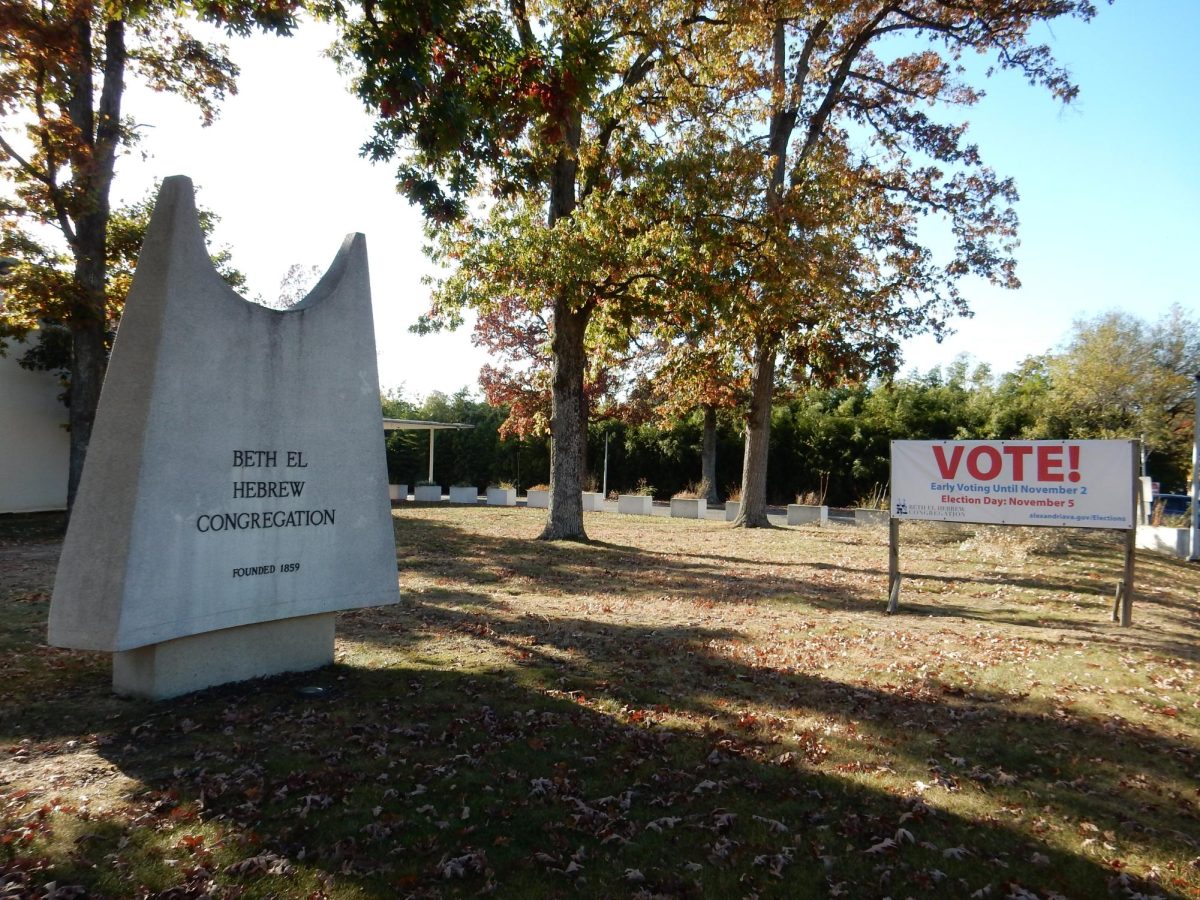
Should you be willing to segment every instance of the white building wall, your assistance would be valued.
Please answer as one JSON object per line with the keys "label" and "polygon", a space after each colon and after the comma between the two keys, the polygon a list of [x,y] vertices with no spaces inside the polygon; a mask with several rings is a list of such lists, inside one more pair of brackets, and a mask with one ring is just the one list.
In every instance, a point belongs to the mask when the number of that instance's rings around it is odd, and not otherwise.
{"label": "white building wall", "polygon": [[69,436],[64,427],[67,420],[67,408],[56,398],[62,388],[51,373],[26,371],[18,365],[17,359],[24,351],[21,345],[10,342],[6,356],[0,358],[0,513],[64,509],[66,504],[69,452]]}

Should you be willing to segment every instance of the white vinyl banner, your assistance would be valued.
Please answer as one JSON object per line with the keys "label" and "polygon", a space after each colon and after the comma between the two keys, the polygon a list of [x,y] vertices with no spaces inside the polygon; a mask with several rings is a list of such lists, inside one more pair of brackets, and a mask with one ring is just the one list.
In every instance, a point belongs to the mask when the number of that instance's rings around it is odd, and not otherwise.
{"label": "white vinyl banner", "polygon": [[1135,458],[1133,441],[1084,440],[1080,441],[892,441],[891,446],[891,482],[892,516],[899,519],[1018,525],[1122,529],[1134,528],[1133,486]]}

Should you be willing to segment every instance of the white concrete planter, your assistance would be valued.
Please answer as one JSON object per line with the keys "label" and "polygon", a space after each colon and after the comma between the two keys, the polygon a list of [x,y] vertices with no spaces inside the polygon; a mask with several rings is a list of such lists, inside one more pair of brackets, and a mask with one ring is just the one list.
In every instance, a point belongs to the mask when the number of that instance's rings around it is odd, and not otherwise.
{"label": "white concrete planter", "polygon": [[585,492],[582,492],[582,505],[583,511],[603,511],[603,507],[604,495],[598,492]]}
{"label": "white concrete planter", "polygon": [[488,506],[514,506],[516,502],[516,490],[511,488],[488,487],[486,493],[486,501]]}
{"label": "white concrete planter", "polygon": [[828,507],[823,505],[788,504],[787,509],[787,525],[816,524],[824,527],[828,522]]}
{"label": "white concrete planter", "polygon": [[1136,530],[1135,542],[1137,548],[1149,550],[1173,556],[1180,559],[1188,559],[1190,554],[1190,530],[1185,528],[1177,528],[1158,526],[1139,525]]}
{"label": "white concrete planter", "polygon": [[408,488],[406,484],[389,484],[389,499],[393,502],[401,502],[407,500]]}
{"label": "white concrete planter", "polygon": [[527,508],[532,508],[547,509],[549,505],[550,490],[529,490],[527,493],[527,500],[526,504]]}
{"label": "white concrete planter", "polygon": [[452,486],[449,490],[449,503],[477,505],[479,498],[479,493],[477,487],[473,486]]}
{"label": "white concrete planter", "polygon": [[442,498],[442,489],[440,485],[417,485],[414,490],[414,500],[417,502],[440,502]]}
{"label": "white concrete planter", "polygon": [[620,495],[618,501],[618,513],[644,515],[648,516],[652,514],[653,499],[650,495]]}
{"label": "white concrete planter", "polygon": [[737,516],[740,510],[740,502],[736,501],[726,501],[725,506],[725,521],[733,521]]}
{"label": "white concrete planter", "polygon": [[707,503],[706,499],[671,499],[670,504],[670,511],[671,517],[701,519],[706,517]]}
{"label": "white concrete planter", "polygon": [[880,510],[856,508],[854,511],[855,524],[859,526],[868,525],[887,525],[890,518],[890,510]]}

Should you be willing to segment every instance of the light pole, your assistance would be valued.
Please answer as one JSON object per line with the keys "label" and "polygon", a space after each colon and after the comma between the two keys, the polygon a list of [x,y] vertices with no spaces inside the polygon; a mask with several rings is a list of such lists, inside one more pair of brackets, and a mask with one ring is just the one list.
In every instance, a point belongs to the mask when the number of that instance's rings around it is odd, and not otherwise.
{"label": "light pole", "polygon": [[605,499],[608,497],[607,486],[607,479],[609,440],[610,434],[606,431],[605,438],[605,448],[604,463],[602,485],[602,492]]}

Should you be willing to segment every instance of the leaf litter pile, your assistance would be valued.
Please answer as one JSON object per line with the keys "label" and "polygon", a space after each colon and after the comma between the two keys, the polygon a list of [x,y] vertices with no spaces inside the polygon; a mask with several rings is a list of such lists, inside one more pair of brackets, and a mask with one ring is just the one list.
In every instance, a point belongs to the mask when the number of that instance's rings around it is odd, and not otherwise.
{"label": "leaf litter pile", "polygon": [[108,656],[48,648],[43,635],[59,542],[42,517],[0,523],[0,897],[884,897],[1077,898],[1200,897],[1200,568],[1140,553],[1133,628],[1111,623],[1111,596],[1121,573],[1121,535],[904,525],[902,612],[885,616],[887,530],[842,526],[736,531],[714,522],[588,514],[589,544],[536,542],[543,514],[529,510],[415,507],[394,514],[403,604],[341,615],[335,666],[152,703],[111,697]]}

